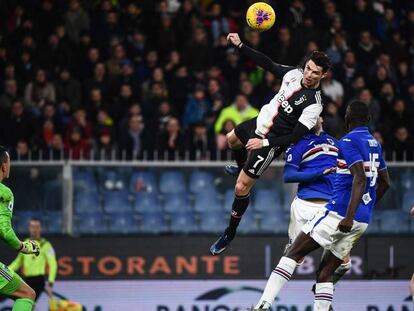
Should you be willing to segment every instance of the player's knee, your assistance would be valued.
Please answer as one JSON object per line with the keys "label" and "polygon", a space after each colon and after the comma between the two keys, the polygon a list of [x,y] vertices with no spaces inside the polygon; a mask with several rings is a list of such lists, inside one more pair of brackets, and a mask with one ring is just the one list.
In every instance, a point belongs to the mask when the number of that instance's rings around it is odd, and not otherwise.
{"label": "player's knee", "polygon": [[230,149],[236,149],[242,147],[240,142],[236,135],[235,134],[233,129],[231,132],[226,135],[227,141],[227,143]]}
{"label": "player's knee", "polygon": [[26,290],[25,291],[25,296],[27,296],[23,298],[27,298],[32,300],[35,301],[36,299],[36,294],[34,290],[30,287],[28,286]]}
{"label": "player's knee", "polygon": [[250,188],[250,186],[246,181],[242,180],[238,180],[236,183],[235,188],[235,194],[238,196],[245,196],[248,194],[249,194],[251,186]]}

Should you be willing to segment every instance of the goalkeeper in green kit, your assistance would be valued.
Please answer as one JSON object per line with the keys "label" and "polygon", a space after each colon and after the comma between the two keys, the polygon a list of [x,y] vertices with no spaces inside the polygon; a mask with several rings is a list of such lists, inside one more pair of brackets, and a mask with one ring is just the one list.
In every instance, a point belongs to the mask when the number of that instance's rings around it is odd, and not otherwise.
{"label": "goalkeeper in green kit", "polygon": [[[30,240],[22,242],[17,237],[11,225],[14,199],[12,191],[2,183],[4,179],[9,178],[10,168],[10,158],[8,153],[4,147],[0,146],[0,239],[6,243],[10,247],[24,254],[32,254],[39,255],[40,250],[38,242]],[[10,270],[7,266],[0,262],[0,295],[11,297],[15,299],[15,302],[12,311],[31,311],[34,307],[36,295],[33,289],[24,282],[18,274]]]}

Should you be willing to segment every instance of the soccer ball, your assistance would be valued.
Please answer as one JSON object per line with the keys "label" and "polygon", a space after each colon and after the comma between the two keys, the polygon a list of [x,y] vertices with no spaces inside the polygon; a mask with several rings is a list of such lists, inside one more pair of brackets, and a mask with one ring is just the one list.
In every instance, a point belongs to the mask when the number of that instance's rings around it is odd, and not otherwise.
{"label": "soccer ball", "polygon": [[265,31],[271,28],[275,22],[276,16],[274,11],[272,7],[268,4],[264,2],[256,2],[249,7],[246,14],[246,20],[249,27],[254,30],[261,31],[259,32]]}

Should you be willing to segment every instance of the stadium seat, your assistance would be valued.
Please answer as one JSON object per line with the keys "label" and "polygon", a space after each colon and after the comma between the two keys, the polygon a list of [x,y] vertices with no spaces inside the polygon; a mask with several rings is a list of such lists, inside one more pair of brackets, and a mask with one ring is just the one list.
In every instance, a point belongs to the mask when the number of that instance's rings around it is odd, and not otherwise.
{"label": "stadium seat", "polygon": [[75,213],[80,214],[84,214],[102,212],[102,210],[100,206],[99,199],[97,193],[85,192],[75,193],[74,205],[74,209]]}
{"label": "stadium seat", "polygon": [[211,211],[213,212],[207,212],[200,214],[200,231],[204,233],[222,233],[227,226],[228,224],[228,216],[226,213],[215,211]]}
{"label": "stadium seat", "polygon": [[400,181],[402,189],[406,190],[410,190],[413,191],[414,187],[414,173],[411,169],[407,169],[407,171],[400,175]]}
{"label": "stadium seat", "polygon": [[376,211],[374,211],[370,224],[368,226],[366,233],[369,234],[377,234],[381,232],[381,219],[380,212]]}
{"label": "stadium seat", "polygon": [[125,191],[127,187],[124,174],[118,170],[110,170],[104,169],[106,170],[99,170],[99,180],[102,191]]}
{"label": "stadium seat", "polygon": [[398,210],[385,210],[380,213],[381,220],[380,222],[381,228],[381,232],[386,233],[393,233],[395,234],[400,233],[407,233],[409,230],[408,214],[406,212]]}
{"label": "stadium seat", "polygon": [[189,189],[192,193],[196,193],[215,192],[214,180],[213,176],[209,173],[204,171],[199,171],[197,170],[192,173],[190,177],[189,185]]}
{"label": "stadium seat", "polygon": [[50,210],[61,210],[63,206],[63,185],[62,181],[59,180],[55,181],[46,182],[44,186],[44,194],[43,209]]}
{"label": "stadium seat", "polygon": [[158,193],[154,192],[137,192],[135,196],[134,204],[133,205],[133,209],[134,211],[139,213],[154,212],[161,212],[162,210]]}
{"label": "stadium seat", "polygon": [[194,214],[191,212],[176,212],[178,213],[174,213],[170,214],[170,229],[172,233],[190,233],[197,232],[199,231],[198,227],[196,223]]}
{"label": "stadium seat", "polygon": [[289,221],[286,214],[281,211],[280,212],[276,212],[267,214],[261,219],[260,224],[260,231],[263,233],[278,233],[285,234],[287,235],[289,223]]}
{"label": "stadium seat", "polygon": [[164,195],[164,210],[167,212],[171,213],[183,211],[188,211],[190,210],[190,206],[189,202],[188,195],[187,193],[171,193]]}
{"label": "stadium seat", "polygon": [[138,225],[133,216],[132,213],[112,213],[114,214],[110,214],[109,223],[109,229],[110,233],[117,234],[126,234],[135,233],[139,232]]}
{"label": "stadium seat", "polygon": [[64,227],[64,221],[63,213],[60,211],[49,211],[46,213],[45,220],[44,233],[49,234],[60,234],[64,233],[65,228]]}
{"label": "stadium seat", "polygon": [[73,180],[75,190],[81,192],[98,192],[98,188],[96,180],[94,174],[91,170],[82,170],[79,168],[73,170],[72,178]]}
{"label": "stadium seat", "polygon": [[105,191],[103,194],[103,204],[105,212],[109,213],[126,212],[131,212],[131,205],[129,199],[129,193],[125,191]]}
{"label": "stadium seat", "polygon": [[169,172],[164,172],[161,174],[160,181],[160,191],[165,194],[176,193],[182,193],[186,191],[186,185],[185,181],[184,176],[181,172],[177,171],[167,171]]}
{"label": "stadium seat", "polygon": [[106,222],[102,214],[98,213],[99,214],[86,214],[78,217],[78,219],[76,222],[75,232],[77,232],[80,234],[101,234],[108,233],[108,227]]}
{"label": "stadium seat", "polygon": [[194,210],[198,212],[202,213],[206,211],[223,211],[222,206],[218,198],[218,194],[214,191],[210,192],[201,192],[196,194],[194,198]]}
{"label": "stadium seat", "polygon": [[226,191],[224,195],[223,210],[228,211],[230,212],[231,210],[234,198],[234,191],[235,190],[231,189],[226,190]]}
{"label": "stadium seat", "polygon": [[164,214],[160,212],[158,213],[154,212],[156,213],[146,213],[142,214],[142,218],[140,222],[139,231],[139,232],[149,234],[156,234],[163,233],[168,231],[168,228],[165,221]]}
{"label": "stadium seat", "polygon": [[152,172],[146,171],[139,171],[133,173],[130,179],[129,186],[129,188],[132,193],[139,192],[156,192],[157,190],[157,186],[154,174]]}
{"label": "stadium seat", "polygon": [[414,205],[414,190],[406,190],[406,191],[403,196],[402,205],[402,209],[406,211],[410,211],[411,209]]}
{"label": "stadium seat", "polygon": [[254,209],[260,212],[274,212],[281,209],[281,201],[279,195],[276,191],[259,189],[255,192],[254,199]]}
{"label": "stadium seat", "polygon": [[245,213],[242,218],[238,228],[238,232],[242,234],[246,234],[257,233],[259,230],[258,222],[254,212],[252,209],[247,209]]}

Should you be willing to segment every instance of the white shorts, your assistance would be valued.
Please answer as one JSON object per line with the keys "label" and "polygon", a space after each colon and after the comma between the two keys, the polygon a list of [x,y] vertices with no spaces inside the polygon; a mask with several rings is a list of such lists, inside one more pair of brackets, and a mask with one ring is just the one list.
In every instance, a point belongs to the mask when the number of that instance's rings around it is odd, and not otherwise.
{"label": "white shorts", "polygon": [[302,230],[303,226],[310,220],[311,220],[318,211],[325,210],[325,204],[313,203],[296,197],[293,201],[291,205],[290,214],[290,220],[288,232],[289,238],[289,245],[291,245],[295,239],[299,234]]}
{"label": "white shorts", "polygon": [[368,224],[359,222],[354,220],[352,228],[349,233],[343,233],[337,229],[339,222],[344,218],[335,212],[330,211],[325,208],[320,211],[304,226],[302,230],[305,234],[309,234],[321,247],[330,251],[336,257],[343,260],[350,252],[353,246],[360,238],[367,228]]}

